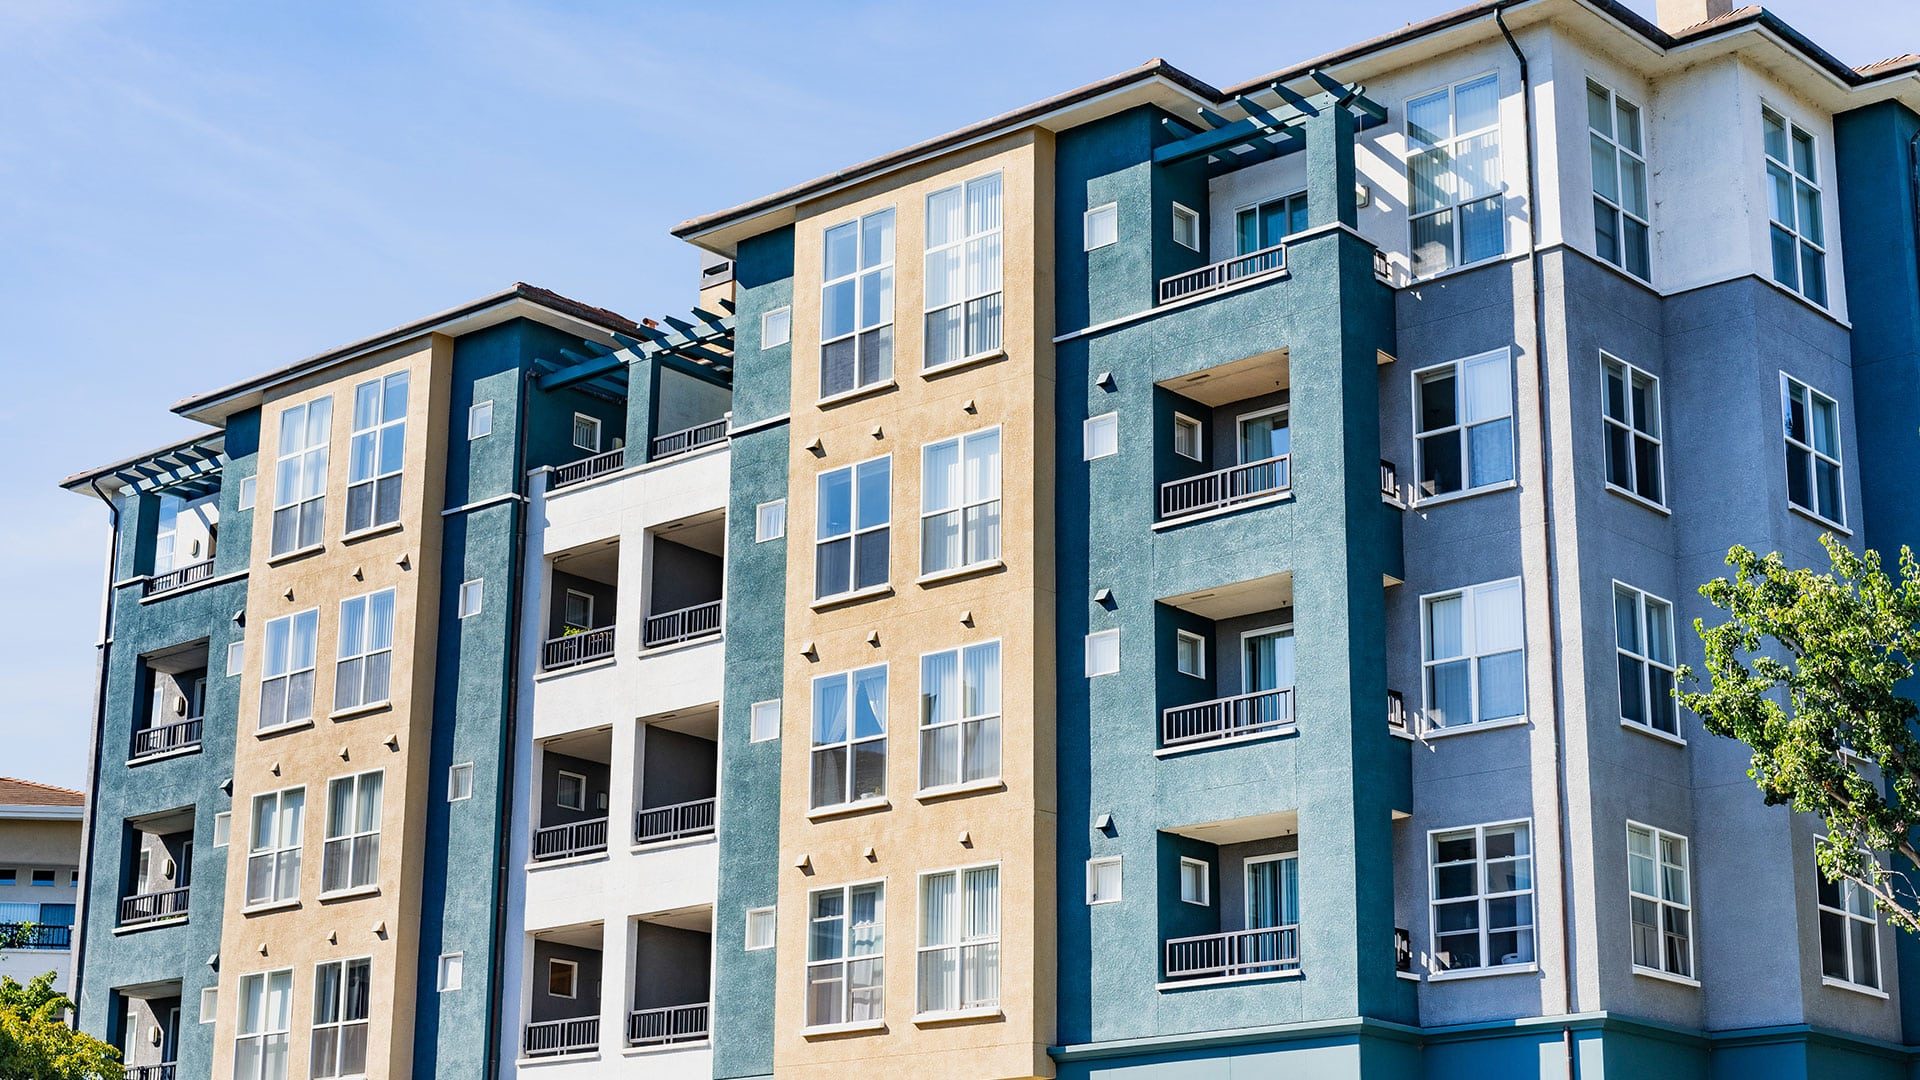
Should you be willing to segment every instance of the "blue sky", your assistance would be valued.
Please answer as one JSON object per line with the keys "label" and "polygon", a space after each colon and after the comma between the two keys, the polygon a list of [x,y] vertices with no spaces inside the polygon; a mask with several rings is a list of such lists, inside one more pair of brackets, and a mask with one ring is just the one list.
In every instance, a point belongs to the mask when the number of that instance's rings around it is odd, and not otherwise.
{"label": "blue sky", "polygon": [[[7,514],[0,516],[1,773],[78,786],[84,780],[106,534],[101,506],[55,489],[61,475],[188,435],[193,427],[166,410],[176,400],[524,279],[634,316],[686,307],[697,257],[666,232],[674,224],[1161,56],[1216,85],[1233,83],[1442,12],[1461,0],[1383,0],[1219,6],[1220,20],[1160,3],[721,4],[335,3],[114,4],[72,0],[6,0],[0,11],[0,367],[0,456]],[[1782,0],[1772,8],[1842,59],[1855,64],[1920,47],[1920,12],[1880,0]]]}

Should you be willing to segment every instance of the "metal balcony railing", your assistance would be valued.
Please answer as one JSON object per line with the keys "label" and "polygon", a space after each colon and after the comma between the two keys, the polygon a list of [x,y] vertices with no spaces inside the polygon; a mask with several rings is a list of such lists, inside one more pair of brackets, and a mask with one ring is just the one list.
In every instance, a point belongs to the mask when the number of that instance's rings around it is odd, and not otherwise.
{"label": "metal balcony railing", "polygon": [[200,717],[191,717],[179,721],[150,726],[134,734],[132,758],[138,759],[199,746],[202,742],[204,720]]}
{"label": "metal balcony railing", "polygon": [[1400,490],[1397,475],[1397,468],[1393,462],[1381,458],[1380,465],[1380,490],[1383,502],[1401,508],[1405,508],[1405,500]]}
{"label": "metal balcony railing", "polygon": [[549,639],[544,645],[542,659],[543,670],[553,670],[572,666],[611,656],[614,652],[615,627],[611,625],[596,629]]}
{"label": "metal balcony railing", "polygon": [[715,798],[706,798],[665,806],[642,809],[636,813],[635,843],[650,843],[712,833],[715,828]]}
{"label": "metal balcony railing", "polygon": [[554,469],[550,490],[556,490],[617,471],[624,467],[624,448],[617,448],[559,466]]}
{"label": "metal balcony railing", "polygon": [[526,1024],[524,1035],[524,1054],[528,1057],[559,1055],[597,1049],[599,1041],[599,1018],[595,1016],[578,1018],[536,1022]]}
{"label": "metal balcony railing", "polygon": [[1160,486],[1160,517],[1166,519],[1226,507],[1290,489],[1290,455],[1279,456],[1239,465],[1196,476],[1165,482]]}
{"label": "metal balcony railing", "polygon": [[166,573],[153,576],[146,580],[143,591],[145,597],[186,587],[209,579],[213,576],[214,566],[213,560],[209,559],[204,561],[176,568]]}
{"label": "metal balcony railing", "polygon": [[532,857],[537,861],[553,860],[603,851],[607,848],[608,830],[608,817],[540,828],[535,832]]}
{"label": "metal balcony railing", "polygon": [[1172,939],[1165,942],[1165,971],[1167,981],[1294,971],[1300,968],[1298,925],[1290,925]]}
{"label": "metal balcony railing", "polygon": [[1287,687],[1248,693],[1187,705],[1169,707],[1162,712],[1162,747],[1188,746],[1257,734],[1291,729],[1294,723],[1293,688]]}
{"label": "metal balcony railing", "polygon": [[726,438],[729,421],[725,416],[688,428],[654,437],[651,442],[652,460],[658,460],[689,452],[722,441]]}
{"label": "metal balcony railing", "polygon": [[1215,290],[1263,275],[1282,272],[1286,269],[1286,244],[1276,245],[1162,279],[1159,284],[1159,303],[1164,304],[1202,293]]}
{"label": "metal balcony railing", "polygon": [[130,1066],[124,1068],[124,1080],[177,1080],[177,1064],[169,1062],[157,1064]]}
{"label": "metal balcony railing", "polygon": [[169,890],[123,897],[120,902],[119,915],[119,926],[131,926],[185,917],[188,910],[189,887],[182,887]]}
{"label": "metal balcony railing", "polygon": [[72,926],[17,923],[0,923],[0,954],[8,950],[65,950],[71,948]]}
{"label": "metal balcony railing", "polygon": [[643,646],[649,648],[670,644],[720,632],[721,626],[722,601],[717,600],[647,617],[643,627]]}
{"label": "metal balcony railing", "polygon": [[1387,690],[1387,720],[1390,731],[1402,734],[1409,733],[1408,719],[1402,694],[1396,690]]}
{"label": "metal balcony railing", "polygon": [[708,1037],[709,1003],[703,1003],[634,1010],[628,1018],[627,1041],[629,1046],[652,1046],[704,1040]]}

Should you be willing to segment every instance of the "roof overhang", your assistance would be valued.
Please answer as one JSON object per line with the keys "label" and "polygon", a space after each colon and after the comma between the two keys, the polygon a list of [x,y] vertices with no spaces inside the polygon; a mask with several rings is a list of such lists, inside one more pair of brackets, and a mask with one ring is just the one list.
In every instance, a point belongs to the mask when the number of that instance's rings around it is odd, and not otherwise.
{"label": "roof overhang", "polygon": [[127,489],[150,491],[172,488],[186,488],[186,494],[203,493],[211,482],[210,478],[224,466],[224,432],[210,431],[187,440],[68,476],[59,483],[63,489],[85,493],[99,481],[110,481],[114,490]]}
{"label": "roof overhang", "polygon": [[49,820],[58,821],[69,820],[77,822],[83,819],[84,808],[80,806],[42,805],[15,804],[13,805],[0,805],[0,820]]}

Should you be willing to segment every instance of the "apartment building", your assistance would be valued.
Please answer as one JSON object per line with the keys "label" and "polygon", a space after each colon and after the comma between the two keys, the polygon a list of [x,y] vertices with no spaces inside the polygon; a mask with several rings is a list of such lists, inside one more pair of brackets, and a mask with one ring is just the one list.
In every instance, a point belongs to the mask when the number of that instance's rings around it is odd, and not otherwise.
{"label": "apartment building", "polygon": [[73,931],[76,921],[76,898],[80,875],[80,836],[84,797],[81,792],[24,779],[0,777],[0,975],[23,982],[52,971],[55,989],[65,992],[70,988]]}

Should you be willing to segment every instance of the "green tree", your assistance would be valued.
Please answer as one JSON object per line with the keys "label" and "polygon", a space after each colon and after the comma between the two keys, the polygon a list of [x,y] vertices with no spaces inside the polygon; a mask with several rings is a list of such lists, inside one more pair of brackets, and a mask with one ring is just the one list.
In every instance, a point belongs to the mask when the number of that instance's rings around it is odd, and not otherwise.
{"label": "green tree", "polygon": [[0,1076],[13,1080],[117,1080],[123,1074],[118,1050],[69,1026],[66,1018],[74,1007],[71,1000],[51,987],[55,976],[50,971],[23,984],[7,977],[0,977]]}
{"label": "green tree", "polygon": [[1719,626],[1694,625],[1705,646],[1706,686],[1688,666],[1680,667],[1677,697],[1712,733],[1741,740],[1752,749],[1750,773],[1768,803],[1821,817],[1828,832],[1816,848],[1818,865],[1829,881],[1849,879],[1871,894],[1893,925],[1920,932],[1920,906],[1909,870],[1883,864],[1873,853],[1897,853],[1909,868],[1920,864],[1912,839],[1920,809],[1920,742],[1914,731],[1916,704],[1897,691],[1920,655],[1920,567],[1910,549],[1901,549],[1897,579],[1884,571],[1878,552],[1859,554],[1829,536],[1822,538],[1832,569],[1789,568],[1778,552],[1762,556],[1736,545],[1725,558],[1733,573],[1701,586],[1700,593],[1728,616]]}

